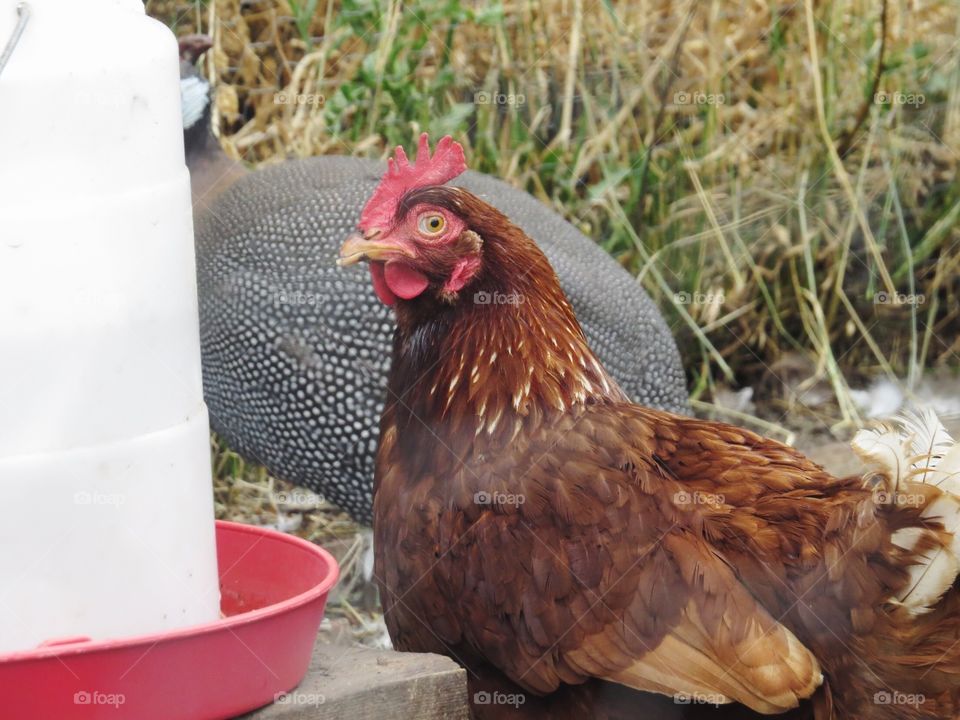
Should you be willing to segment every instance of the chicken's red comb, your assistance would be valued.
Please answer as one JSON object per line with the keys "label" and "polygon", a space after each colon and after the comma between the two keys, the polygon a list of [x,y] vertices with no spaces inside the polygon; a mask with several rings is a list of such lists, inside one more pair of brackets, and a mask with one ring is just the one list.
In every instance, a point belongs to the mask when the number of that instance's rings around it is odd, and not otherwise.
{"label": "chicken's red comb", "polygon": [[396,146],[394,157],[388,160],[388,169],[362,211],[359,226],[363,232],[375,228],[387,229],[392,222],[400,200],[409,190],[432,185],[442,185],[467,170],[463,148],[448,135],[443,137],[438,143],[431,158],[429,150],[429,139],[427,133],[422,133],[419,139],[416,161],[411,165],[402,146]]}

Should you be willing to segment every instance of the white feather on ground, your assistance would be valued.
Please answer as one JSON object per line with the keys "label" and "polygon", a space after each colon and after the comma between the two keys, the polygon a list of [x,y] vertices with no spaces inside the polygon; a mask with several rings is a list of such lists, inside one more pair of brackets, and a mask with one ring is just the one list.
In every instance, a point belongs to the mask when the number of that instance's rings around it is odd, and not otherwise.
{"label": "white feather on ground", "polygon": [[851,398],[865,416],[872,419],[892,416],[902,408],[905,400],[905,395],[900,385],[886,378],[880,378],[871,384],[866,390],[850,390]]}
{"label": "white feather on ground", "polygon": [[[903,384],[884,377],[876,380],[864,389],[851,389],[850,394],[854,403],[863,415],[870,419],[888,418],[903,410],[910,403],[931,409],[941,418],[960,418],[960,389],[954,379],[939,377],[924,378],[910,390],[905,389]],[[812,404],[804,400],[806,405]]]}

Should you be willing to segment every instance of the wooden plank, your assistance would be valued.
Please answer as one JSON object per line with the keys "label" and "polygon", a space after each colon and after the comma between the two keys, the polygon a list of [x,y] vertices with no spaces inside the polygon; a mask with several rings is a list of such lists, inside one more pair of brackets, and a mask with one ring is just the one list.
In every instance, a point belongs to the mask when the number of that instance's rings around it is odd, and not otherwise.
{"label": "wooden plank", "polygon": [[386,720],[467,720],[469,716],[466,672],[449,658],[431,654],[403,653],[359,647],[346,647],[318,642],[307,674],[298,687],[280,698],[273,704],[244,716],[248,720]]}

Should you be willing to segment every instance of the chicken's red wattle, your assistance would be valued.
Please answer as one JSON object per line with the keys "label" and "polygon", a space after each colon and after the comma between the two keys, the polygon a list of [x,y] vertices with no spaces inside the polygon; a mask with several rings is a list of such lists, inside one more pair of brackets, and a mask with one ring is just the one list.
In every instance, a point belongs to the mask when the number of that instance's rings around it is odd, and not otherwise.
{"label": "chicken's red wattle", "polygon": [[378,261],[370,261],[369,266],[373,287],[377,296],[385,305],[390,306],[394,305],[396,301],[396,296],[390,289],[386,282],[384,268],[385,263]]}
{"label": "chicken's red wattle", "polygon": [[395,303],[398,297],[404,299],[411,299],[421,294],[429,284],[428,277],[405,262],[392,260],[385,263],[376,261],[370,263],[370,270],[375,291],[380,300],[386,305],[391,306]]}

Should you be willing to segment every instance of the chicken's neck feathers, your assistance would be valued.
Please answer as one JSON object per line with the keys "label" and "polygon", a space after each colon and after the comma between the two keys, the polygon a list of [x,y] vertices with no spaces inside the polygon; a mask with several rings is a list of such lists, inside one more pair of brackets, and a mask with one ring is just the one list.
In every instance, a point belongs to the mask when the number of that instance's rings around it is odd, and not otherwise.
{"label": "chicken's neck feathers", "polygon": [[485,258],[483,270],[461,293],[456,302],[446,304],[426,301],[399,308],[390,386],[391,396],[405,399],[397,409],[400,424],[420,424],[452,445],[499,444],[511,442],[524,428],[587,403],[627,399],[589,347],[572,308],[546,258],[530,239],[511,226],[510,231],[517,234],[508,241],[491,239],[491,229],[484,235]]}

